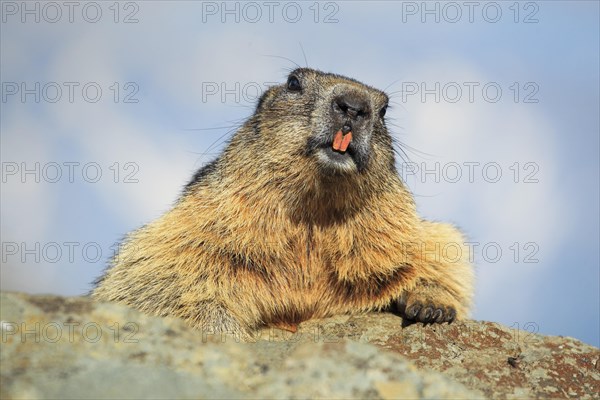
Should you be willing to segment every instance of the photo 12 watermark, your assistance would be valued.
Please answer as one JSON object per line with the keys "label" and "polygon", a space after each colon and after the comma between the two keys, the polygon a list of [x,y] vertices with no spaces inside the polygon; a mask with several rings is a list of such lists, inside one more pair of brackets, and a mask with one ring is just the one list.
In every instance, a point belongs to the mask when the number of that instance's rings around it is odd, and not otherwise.
{"label": "photo 12 watermark", "polygon": [[296,2],[290,1],[286,2],[272,1],[259,2],[225,1],[218,2],[208,1],[201,2],[202,12],[202,23],[214,22],[225,23],[245,23],[249,24],[266,23],[271,24],[281,22],[294,24],[303,21],[309,21],[317,24],[321,23],[326,24],[334,24],[339,22],[340,6],[341,3],[328,1],[322,2]]}
{"label": "photo 12 watermark", "polygon": [[60,242],[54,241],[43,242],[39,241],[32,242],[2,241],[2,264],[9,264],[24,263],[33,264],[47,263],[54,264],[97,263],[106,261],[106,252],[99,243],[95,242],[64,241]]}
{"label": "photo 12 watermark", "polygon": [[12,1],[2,1],[0,10],[2,14],[1,18],[2,24],[18,23],[25,24],[29,23],[44,24],[70,23],[68,24],[83,22],[93,24],[108,21],[113,23],[134,24],[139,22],[140,2],[124,1]]}
{"label": "photo 12 watermark", "polygon": [[278,85],[278,82],[237,82],[202,82],[201,87],[202,103],[206,103],[215,101],[222,103],[254,103],[272,86]]}
{"label": "photo 12 watermark", "polygon": [[531,81],[520,82],[514,81],[507,84],[491,81],[484,82],[472,81],[449,81],[445,82],[437,81],[433,82],[429,81],[405,81],[401,83],[400,100],[402,104],[413,102],[428,103],[426,102],[445,103],[498,103],[502,101],[506,101],[516,103],[539,103],[539,96],[540,86],[537,82]]}
{"label": "photo 12 watermark", "polygon": [[539,24],[539,16],[540,6],[538,2],[496,1],[402,1],[401,5],[401,23],[417,22],[422,23],[444,23],[448,24],[465,23],[482,23],[495,24],[506,21],[518,24]]}
{"label": "photo 12 watermark", "polygon": [[75,161],[25,162],[7,161],[1,163],[1,180],[3,184],[12,183],[30,184],[48,183],[52,184],[59,183],[90,183],[92,184],[104,181],[116,183],[140,183],[138,174],[140,170],[139,164],[131,161],[121,162],[116,161],[110,164],[91,161],[87,162]]}
{"label": "photo 12 watermark", "polygon": [[407,241],[407,242],[398,243],[405,257],[402,262],[409,264],[415,256],[422,260],[434,263],[440,263],[449,265],[463,263],[467,261],[472,264],[479,264],[483,263],[492,264],[506,263],[523,264],[538,264],[540,261],[537,257],[540,250],[539,244],[535,241],[514,242],[494,241],[487,241],[483,242],[475,241],[452,242],[430,241]]}
{"label": "photo 12 watermark", "polygon": [[0,321],[1,339],[2,343],[6,343],[10,341],[18,341],[21,343],[56,343],[61,342],[74,343],[78,342],[91,343],[96,343],[103,339],[112,341],[115,343],[137,343],[140,341],[135,337],[139,330],[139,325],[134,322],[127,322],[121,325],[117,321],[109,325],[92,321],[90,322],[78,322],[70,321],[29,322]]}
{"label": "photo 12 watermark", "polygon": [[511,182],[517,184],[536,184],[540,182],[539,176],[540,168],[539,163],[532,161],[515,161],[511,163],[492,161],[479,161],[419,162],[408,162],[397,163],[399,174],[403,181],[407,182],[434,183],[482,183],[495,184],[501,182]]}
{"label": "photo 12 watermark", "polygon": [[14,264],[19,263],[38,264],[42,263],[57,264],[78,264],[82,263],[93,264],[111,262],[124,262],[138,260],[143,249],[138,248],[137,245],[125,241],[113,243],[109,246],[104,246],[95,241],[73,241],[2,241],[1,246],[1,259],[3,264]]}
{"label": "photo 12 watermark", "polygon": [[137,96],[140,89],[136,82],[112,82],[109,84],[102,84],[94,81],[82,82],[75,81],[53,82],[42,82],[38,81],[32,82],[28,82],[2,81],[2,103],[18,102],[23,103],[97,103],[103,101],[118,103],[134,104],[140,101]]}

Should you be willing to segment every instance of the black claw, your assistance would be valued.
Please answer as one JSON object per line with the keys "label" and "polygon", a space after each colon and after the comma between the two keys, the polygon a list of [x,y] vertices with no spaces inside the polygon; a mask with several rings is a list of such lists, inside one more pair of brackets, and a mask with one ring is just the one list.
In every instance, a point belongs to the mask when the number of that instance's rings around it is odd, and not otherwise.
{"label": "black claw", "polygon": [[456,318],[456,309],[449,307],[437,306],[434,304],[428,303],[424,304],[418,301],[408,305],[403,301],[398,301],[396,304],[400,315],[406,320],[409,321],[427,323],[445,323],[443,322],[452,323]]}
{"label": "black claw", "polygon": [[431,306],[427,306],[423,308],[422,308],[417,319],[421,322],[425,323],[430,322],[431,318],[433,314],[433,310]]}
{"label": "black claw", "polygon": [[455,320],[456,316],[456,310],[453,308],[449,308],[446,317],[446,321],[449,323],[453,322]]}
{"label": "black claw", "polygon": [[438,308],[436,308],[432,317],[432,321],[438,323],[444,322],[443,321],[444,313],[442,309]]}
{"label": "black claw", "polygon": [[415,319],[422,307],[422,304],[417,302],[406,309],[406,318],[413,320]]}

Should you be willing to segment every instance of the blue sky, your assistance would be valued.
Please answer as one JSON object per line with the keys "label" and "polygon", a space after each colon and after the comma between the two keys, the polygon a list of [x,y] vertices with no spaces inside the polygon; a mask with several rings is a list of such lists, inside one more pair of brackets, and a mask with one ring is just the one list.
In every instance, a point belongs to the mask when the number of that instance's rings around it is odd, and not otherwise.
{"label": "blue sky", "polygon": [[[224,13],[222,2],[162,1],[120,3],[118,16],[111,2],[78,3],[69,22],[69,10],[39,7],[39,22],[17,2],[2,1],[1,47],[2,241],[1,289],[72,295],[86,293],[123,235],[167,211],[192,173],[222,149],[227,129],[202,130],[233,125],[251,114],[256,90],[283,80],[295,63],[347,75],[393,94],[388,123],[396,139],[404,143],[410,163],[397,162],[424,218],[457,223],[474,243],[477,278],[475,317],[549,334],[571,336],[599,346],[599,217],[599,5],[594,1],[486,2],[477,2],[470,11],[463,3],[428,2],[428,14],[420,2],[307,2],[276,2],[270,22],[269,9],[262,3],[226,3],[232,13]],[[94,102],[98,87],[103,94]],[[36,2],[26,3],[34,11]]]}

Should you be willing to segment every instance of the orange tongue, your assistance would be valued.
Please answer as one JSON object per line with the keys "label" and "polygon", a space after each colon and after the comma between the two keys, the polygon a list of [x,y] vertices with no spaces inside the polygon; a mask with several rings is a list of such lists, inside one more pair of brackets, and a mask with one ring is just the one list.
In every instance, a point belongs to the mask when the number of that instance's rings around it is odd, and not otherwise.
{"label": "orange tongue", "polygon": [[344,136],[342,142],[340,146],[340,151],[345,152],[347,149],[352,139],[352,132],[350,131],[345,135]]}
{"label": "orange tongue", "polygon": [[333,147],[333,149],[337,151],[344,152],[346,151],[352,139],[352,133],[350,130],[345,136],[342,131],[343,130],[339,130],[336,134],[334,138]]}

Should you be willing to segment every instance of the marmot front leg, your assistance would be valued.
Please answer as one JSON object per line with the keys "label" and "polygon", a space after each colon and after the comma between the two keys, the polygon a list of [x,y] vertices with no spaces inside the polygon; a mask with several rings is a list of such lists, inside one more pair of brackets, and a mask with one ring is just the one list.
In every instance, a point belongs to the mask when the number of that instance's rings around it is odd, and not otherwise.
{"label": "marmot front leg", "polygon": [[421,237],[411,244],[407,250],[407,264],[414,266],[415,276],[414,286],[404,290],[393,304],[402,317],[409,320],[426,323],[434,323],[451,322],[455,319],[463,319],[468,317],[473,294],[473,269],[470,263],[469,250],[461,233],[451,225],[424,221],[420,227]]}

